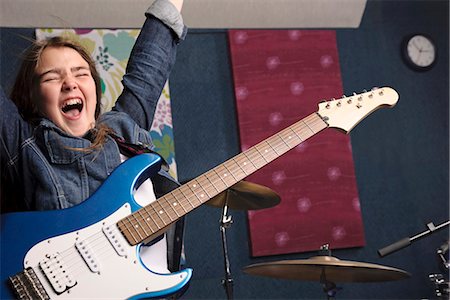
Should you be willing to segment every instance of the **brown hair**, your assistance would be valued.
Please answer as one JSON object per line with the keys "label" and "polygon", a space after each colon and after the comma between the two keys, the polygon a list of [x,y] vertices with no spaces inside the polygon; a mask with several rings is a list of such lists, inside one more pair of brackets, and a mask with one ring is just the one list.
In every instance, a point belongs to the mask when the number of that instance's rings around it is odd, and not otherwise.
{"label": "brown hair", "polygon": [[[95,119],[97,119],[100,113],[101,101],[101,82],[99,74],[96,68],[95,63],[84,47],[72,38],[62,36],[58,36],[39,41],[34,41],[29,48],[27,48],[23,54],[22,63],[11,91],[10,97],[18,108],[19,112],[25,120],[35,125],[43,116],[40,112],[38,103],[37,90],[39,86],[39,79],[36,73],[36,69],[43,51],[47,48],[53,47],[54,48],[65,47],[73,49],[78,52],[83,59],[88,63],[90,71],[96,86],[96,96],[97,100],[95,114]],[[93,131],[95,138],[91,146],[85,150],[89,151],[101,147],[106,140],[106,135],[113,131],[104,125],[102,126],[96,126],[96,130]]]}
{"label": "brown hair", "polygon": [[29,122],[33,122],[42,117],[38,108],[38,100],[36,96],[38,85],[38,77],[36,73],[36,69],[43,51],[47,48],[54,47],[54,48],[65,47],[71,48],[78,52],[83,59],[87,62],[96,86],[97,106],[96,104],[95,119],[100,114],[101,94],[101,84],[100,77],[94,62],[85,48],[72,39],[65,37],[58,36],[40,41],[34,41],[30,47],[26,49],[23,55],[22,63],[17,75],[14,85],[11,92],[10,97],[16,105],[23,118]]}

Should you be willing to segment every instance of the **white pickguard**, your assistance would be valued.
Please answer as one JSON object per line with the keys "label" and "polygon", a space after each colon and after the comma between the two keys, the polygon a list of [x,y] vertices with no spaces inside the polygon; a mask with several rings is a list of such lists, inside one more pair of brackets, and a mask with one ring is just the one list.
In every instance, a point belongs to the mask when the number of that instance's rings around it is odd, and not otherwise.
{"label": "white pickguard", "polygon": [[[72,299],[92,299],[96,298],[113,299],[119,299],[163,296],[172,292],[176,292],[189,279],[191,270],[187,270],[171,274],[161,274],[150,271],[153,267],[144,265],[139,256],[139,246],[130,246],[120,233],[116,236],[122,248],[123,252],[119,254],[112,245],[104,233],[103,228],[108,225],[113,226],[118,221],[131,213],[130,206],[126,204],[106,218],[87,227],[42,241],[31,248],[24,258],[24,268],[32,267],[52,300],[57,298]],[[75,280],[76,284],[60,294],[57,294],[39,265],[44,260],[56,254],[63,259],[58,261],[65,272],[60,274]],[[81,242],[89,248],[88,254],[93,260],[90,267],[80,253],[81,246],[76,247],[75,244]],[[53,265],[54,261],[49,261]],[[60,265],[56,271],[60,269]]]}

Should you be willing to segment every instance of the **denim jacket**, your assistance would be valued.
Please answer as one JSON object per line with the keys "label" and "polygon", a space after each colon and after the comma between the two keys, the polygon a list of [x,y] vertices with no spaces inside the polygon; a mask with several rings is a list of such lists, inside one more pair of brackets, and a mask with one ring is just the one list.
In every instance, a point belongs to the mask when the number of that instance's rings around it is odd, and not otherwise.
{"label": "denim jacket", "polygon": [[[0,100],[1,116],[0,125],[1,141],[0,145],[1,163],[1,201],[3,210],[44,210],[68,208],[85,200],[94,192],[121,162],[118,144],[109,136],[102,149],[88,153],[68,148],[85,148],[91,145],[89,131],[84,137],[74,137],[64,132],[49,120],[43,118],[37,126],[33,126],[22,119],[16,107],[0,88]],[[124,89],[112,110],[100,116],[97,122],[105,124],[114,130],[116,134],[130,143],[148,145],[150,149],[154,147],[149,132],[158,99],[175,61],[177,44],[186,36],[186,29],[178,12],[172,4],[165,0],[157,0],[146,13],[146,20],[133,48],[123,80]],[[152,180],[156,196],[159,197],[179,185],[162,169]]]}

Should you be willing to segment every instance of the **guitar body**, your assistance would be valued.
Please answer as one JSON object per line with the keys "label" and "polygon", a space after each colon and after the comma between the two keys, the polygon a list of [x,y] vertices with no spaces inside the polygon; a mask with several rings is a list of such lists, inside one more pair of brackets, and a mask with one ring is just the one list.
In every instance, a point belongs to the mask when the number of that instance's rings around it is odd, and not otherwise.
{"label": "guitar body", "polygon": [[[39,212],[21,212],[2,215],[1,224],[1,299],[18,299],[14,290],[22,291],[21,284],[38,286],[32,292],[31,298],[56,299],[130,298],[134,299],[163,297],[174,293],[186,287],[192,274],[192,269],[186,269],[176,273],[164,274],[153,272],[150,266],[146,266],[140,257],[141,244],[131,246],[117,228],[116,222],[141,208],[133,199],[133,189],[160,169],[161,159],[155,154],[145,154],[131,158],[119,166],[95,193],[90,198],[78,205],[68,209]],[[11,275],[14,279],[14,289],[10,279]],[[22,282],[30,278],[31,282]],[[13,276],[22,273],[21,276]]]}

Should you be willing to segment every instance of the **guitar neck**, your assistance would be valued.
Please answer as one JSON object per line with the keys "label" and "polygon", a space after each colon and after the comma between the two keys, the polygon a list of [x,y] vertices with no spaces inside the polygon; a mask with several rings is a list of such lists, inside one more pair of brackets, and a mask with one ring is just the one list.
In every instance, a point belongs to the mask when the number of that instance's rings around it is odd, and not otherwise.
{"label": "guitar neck", "polygon": [[131,245],[135,245],[144,241],[155,237],[163,232],[165,228],[183,216],[256,171],[287,152],[317,133],[328,127],[328,126],[316,112],[303,119],[241,153],[176,189],[148,205],[131,214],[117,223],[119,229]]}

